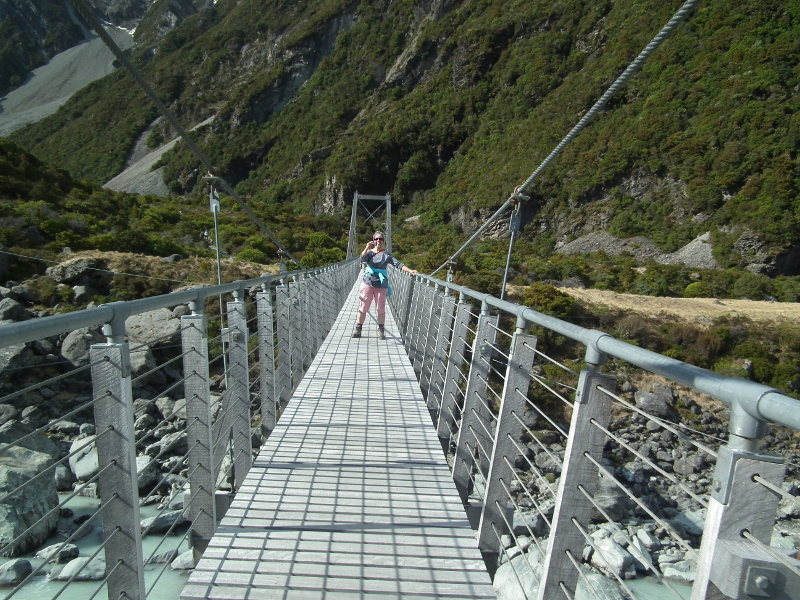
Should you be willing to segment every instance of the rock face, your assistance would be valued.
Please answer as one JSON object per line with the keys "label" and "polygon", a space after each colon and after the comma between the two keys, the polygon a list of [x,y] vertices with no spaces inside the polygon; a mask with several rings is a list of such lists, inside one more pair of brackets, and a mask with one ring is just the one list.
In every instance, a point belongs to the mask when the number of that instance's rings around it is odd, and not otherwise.
{"label": "rock face", "polygon": [[[56,529],[58,517],[57,510],[45,517],[59,502],[54,477],[41,477],[33,481],[34,477],[52,465],[52,456],[19,447],[7,447],[0,456],[0,496],[4,496],[27,482],[31,482],[28,487],[0,503],[0,546],[4,546],[22,535],[20,539],[14,543],[4,552],[4,556],[13,557],[21,555],[39,547]],[[21,535],[30,528],[29,533]]]}

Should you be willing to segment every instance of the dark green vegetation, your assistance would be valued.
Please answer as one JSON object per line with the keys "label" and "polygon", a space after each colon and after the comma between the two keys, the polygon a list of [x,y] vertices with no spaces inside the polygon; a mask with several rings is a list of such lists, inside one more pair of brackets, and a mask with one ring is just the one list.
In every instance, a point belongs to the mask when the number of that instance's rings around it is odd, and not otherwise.
{"label": "dark green vegetation", "polygon": [[[632,1],[548,2],[524,0],[452,2],[434,18],[422,18],[426,3],[399,1],[386,6],[376,2],[223,0],[168,34],[155,55],[143,54],[136,61],[150,82],[187,125],[217,116],[198,136],[206,152],[255,207],[290,206],[295,210],[315,211],[327,181],[349,198],[353,190],[393,194],[403,216],[421,214],[425,239],[451,237],[464,225],[458,213],[498,206],[529,174],[677,9],[681,2]],[[549,250],[564,221],[591,229],[590,217],[603,213],[608,230],[617,236],[646,235],[667,252],[711,229],[722,265],[735,267],[739,258],[730,246],[745,227],[778,252],[800,241],[798,66],[800,2],[750,0],[738,3],[701,2],[695,15],[670,38],[600,116],[533,185],[536,230],[552,234],[537,243]],[[132,142],[157,115],[125,74],[119,73],[90,87],[52,117],[13,136],[28,149],[84,178],[102,182],[120,171]],[[197,160],[182,148],[167,158],[169,181],[175,194],[198,189]],[[630,177],[680,182],[683,192],[644,202],[622,184]],[[158,130],[150,139],[154,144],[172,135]]]}
{"label": "dark green vegetation", "polygon": [[[128,252],[164,257],[174,253],[212,258],[215,252],[201,238],[202,231],[209,230],[213,235],[213,218],[206,198],[198,194],[188,197],[162,198],[119,193],[103,189],[95,184],[75,179],[63,170],[47,165],[7,140],[0,141],[0,242],[16,254],[53,261],[65,246],[74,251],[89,250]],[[324,215],[313,216],[278,214],[269,223],[271,229],[307,267],[343,260],[347,240],[341,236],[346,224],[340,219]],[[276,248],[256,232],[248,216],[232,202],[224,201],[219,231],[222,249],[242,260],[265,263],[277,262]],[[44,270],[41,261],[16,259],[5,278],[19,280]]]}

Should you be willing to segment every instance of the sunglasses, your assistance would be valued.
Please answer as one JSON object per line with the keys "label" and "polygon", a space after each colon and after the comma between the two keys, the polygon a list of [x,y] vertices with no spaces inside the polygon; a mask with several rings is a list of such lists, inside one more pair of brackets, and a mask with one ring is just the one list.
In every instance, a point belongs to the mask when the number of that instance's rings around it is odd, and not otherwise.
{"label": "sunglasses", "polygon": [[374,240],[372,241],[382,241],[385,239],[381,237],[376,237],[372,239]]}

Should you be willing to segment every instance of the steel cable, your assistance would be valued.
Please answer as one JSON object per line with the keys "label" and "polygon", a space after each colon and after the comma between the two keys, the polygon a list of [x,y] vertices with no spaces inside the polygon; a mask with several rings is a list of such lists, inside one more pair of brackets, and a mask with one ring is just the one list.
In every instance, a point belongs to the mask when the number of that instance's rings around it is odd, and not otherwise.
{"label": "steel cable", "polygon": [[706,500],[700,497],[691,490],[683,483],[636,450],[626,442],[595,421],[594,419],[590,419],[590,423],[596,427],[612,439],[632,453],[648,465],[681,489],[702,506],[707,508],[708,504]]}
{"label": "steel cable", "polygon": [[524,193],[531,184],[541,173],[590,122],[606,105],[615,94],[639,71],[649,57],[691,12],[700,0],[687,0],[665,25],[606,91],[584,115],[567,135],[559,143],[526,180],[514,190],[512,194],[498,210],[444,263],[431,273],[431,276],[452,262],[499,217],[509,208],[513,206],[520,194]]}
{"label": "steel cable", "polygon": [[[632,540],[596,501],[582,485],[578,485],[578,490],[582,492],[587,499],[600,513],[615,530],[618,533],[626,538],[630,547]],[[642,555],[641,559],[647,559],[646,562],[641,561],[659,580],[661,584],[666,586],[679,600],[683,600],[683,596],[676,590],[655,566],[649,556]],[[636,561],[641,558],[635,556]]]}

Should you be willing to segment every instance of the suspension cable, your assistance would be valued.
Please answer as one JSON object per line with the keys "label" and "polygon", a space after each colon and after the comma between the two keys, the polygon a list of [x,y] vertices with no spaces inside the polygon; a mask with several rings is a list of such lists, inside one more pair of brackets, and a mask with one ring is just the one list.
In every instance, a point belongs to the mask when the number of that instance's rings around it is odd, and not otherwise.
{"label": "suspension cable", "polygon": [[[180,124],[177,119],[161,100],[130,61],[127,56],[112,39],[94,16],[83,0],[70,0],[77,11],[94,31],[103,41],[134,79],[191,150],[209,172],[214,172],[215,168],[210,161]],[[256,216],[225,179],[217,177],[219,184],[236,202],[256,224],[261,230],[286,256],[299,265],[299,261],[284,247],[260,219]]]}
{"label": "suspension cable", "polygon": [[517,202],[521,195],[542,172],[589,123],[605,106],[610,100],[642,67],[649,57],[689,14],[700,0],[687,0],[668,22],[588,111],[524,182],[516,188],[512,194],[496,212],[444,263],[431,273],[431,277],[446,266],[454,261],[498,218]]}

